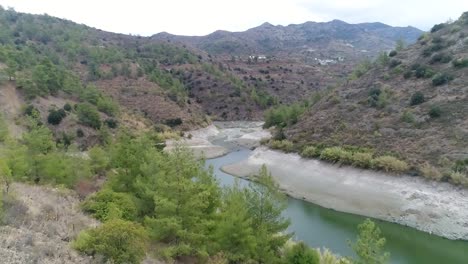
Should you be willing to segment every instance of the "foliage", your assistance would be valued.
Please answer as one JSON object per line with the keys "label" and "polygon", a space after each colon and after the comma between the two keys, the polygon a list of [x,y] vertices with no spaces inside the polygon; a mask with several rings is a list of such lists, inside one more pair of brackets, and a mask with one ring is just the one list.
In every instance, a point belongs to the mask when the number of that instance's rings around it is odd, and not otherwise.
{"label": "foliage", "polygon": [[329,147],[331,148],[326,148],[322,151],[320,155],[320,159],[332,162],[337,162],[341,161],[345,163],[349,163],[351,160],[352,153],[343,149],[344,148],[338,147]]}
{"label": "foliage", "polygon": [[164,161],[160,165],[162,171],[155,180],[154,195],[154,215],[145,218],[145,223],[148,227],[152,237],[157,240],[166,241],[169,245],[168,250],[172,256],[189,255],[194,255],[203,256],[207,254],[210,228],[213,224],[214,214],[219,202],[219,190],[212,172],[206,171],[200,162],[195,162],[193,156],[188,150],[178,147],[176,147],[173,151],[163,157]]}
{"label": "foliage", "polygon": [[397,51],[396,50],[392,50],[388,55],[389,57],[393,57],[397,55]]}
{"label": "foliage", "polygon": [[285,253],[285,258],[288,264],[319,264],[320,262],[320,256],[318,252],[314,249],[310,248],[302,242],[298,242],[300,243],[295,244],[290,248],[287,249]]}
{"label": "foliage", "polygon": [[2,113],[0,113],[0,142],[2,142],[6,140],[9,134],[9,131],[8,126],[4,118]]}
{"label": "foliage", "polygon": [[68,102],[64,105],[63,110],[64,110],[68,112],[72,111],[72,107]]}
{"label": "foliage", "polygon": [[148,238],[146,232],[142,226],[136,223],[126,221],[118,219],[114,219],[106,222],[97,228],[81,232],[77,238],[73,243],[74,248],[89,255],[93,255],[97,254],[102,255],[105,259],[105,261],[109,260],[117,264],[135,263],[136,264],[141,262],[145,256]]}
{"label": "foliage", "polygon": [[368,152],[355,152],[351,157],[351,164],[354,166],[362,168],[371,168],[372,166],[373,158],[373,154]]}
{"label": "foliage", "polygon": [[355,68],[350,77],[352,79],[358,79],[361,77],[370,70],[372,65],[370,61],[366,60],[368,61],[365,61],[360,64]]}
{"label": "foliage", "polygon": [[445,84],[446,84],[450,81],[453,80],[453,77],[450,75],[446,73],[438,73],[433,77],[432,82],[432,84],[435,86],[439,86]]}
{"label": "foliage", "polygon": [[82,205],[85,212],[92,214],[96,218],[104,222],[114,219],[119,219],[131,221],[136,219],[137,215],[137,209],[136,205],[132,199],[130,195],[123,193],[118,193],[108,189],[103,189],[97,193],[87,198],[83,205]]}
{"label": "foliage", "polygon": [[402,172],[407,171],[409,167],[407,163],[396,158],[392,156],[381,156],[376,158],[375,158],[373,162],[373,166],[376,168],[381,169],[388,172],[392,171],[395,172]]}
{"label": "foliage", "polygon": [[412,112],[408,110],[405,110],[402,115],[401,120],[404,122],[409,123],[413,123],[415,122],[415,118]]}
{"label": "foliage", "polygon": [[468,67],[468,58],[457,58],[459,59],[454,59],[452,62],[453,67],[457,68],[461,68]]}
{"label": "foliage", "polygon": [[320,152],[318,148],[313,146],[305,146],[301,153],[301,156],[307,158],[311,158],[320,156]]}
{"label": "foliage", "polygon": [[292,152],[294,149],[294,145],[291,141],[285,140],[274,140],[270,141],[269,145],[272,149],[276,149],[281,150],[287,152]]}
{"label": "foliage", "polygon": [[437,32],[438,31],[444,28],[446,25],[445,23],[442,23],[434,25],[431,29],[431,33]]}
{"label": "foliage", "polygon": [[438,63],[447,63],[451,61],[452,60],[452,56],[448,54],[444,53],[437,53],[431,57],[430,62],[431,64]]}
{"label": "foliage", "polygon": [[96,104],[98,110],[110,116],[114,116],[118,114],[119,110],[118,104],[115,102],[109,97],[100,96]]}
{"label": "foliage", "polygon": [[420,91],[418,91],[412,94],[410,101],[410,105],[412,105],[412,106],[420,104],[424,102],[425,100],[424,94]]}
{"label": "foliage", "polygon": [[85,125],[89,126],[93,128],[97,129],[101,127],[101,121],[99,113],[96,107],[88,103],[82,103],[77,105],[77,114],[79,121]]}
{"label": "foliage", "polygon": [[432,108],[430,108],[428,113],[431,118],[437,118],[441,116],[442,114],[442,110],[440,106],[434,105],[432,106],[430,107]]}
{"label": "foliage", "polygon": [[289,105],[279,105],[278,107],[272,108],[266,111],[264,115],[265,121],[264,128],[268,128],[273,126],[282,127],[295,124],[298,120],[301,115],[306,111],[309,105],[307,101],[303,103],[296,103]]}
{"label": "foliage", "polygon": [[65,110],[61,109],[51,109],[47,118],[48,123],[53,125],[57,125],[61,123],[62,119],[66,117],[66,113]]}
{"label": "foliage", "polygon": [[353,260],[353,263],[358,264],[381,264],[388,263],[389,257],[390,259],[390,254],[384,251],[384,248],[386,243],[386,239],[381,236],[381,232],[374,222],[367,218],[363,223],[358,226],[359,233],[355,242],[350,244],[357,256],[357,258]]}

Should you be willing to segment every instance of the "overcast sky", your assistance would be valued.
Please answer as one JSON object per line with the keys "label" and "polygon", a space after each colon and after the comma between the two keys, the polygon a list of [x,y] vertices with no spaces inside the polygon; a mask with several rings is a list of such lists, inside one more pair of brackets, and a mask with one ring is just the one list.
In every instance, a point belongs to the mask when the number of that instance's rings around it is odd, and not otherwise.
{"label": "overcast sky", "polygon": [[427,31],[435,23],[446,22],[449,18],[457,19],[464,11],[468,11],[468,0],[314,0],[162,0],[62,0],[0,0],[0,4],[5,8],[12,7],[21,12],[40,14],[47,14],[67,19],[101,29],[114,32],[147,36],[164,31],[175,34],[190,35],[203,35],[208,34],[218,29],[233,31],[242,31],[266,22],[278,25],[296,24],[311,21],[321,22],[338,19],[351,23],[368,22],[381,22],[394,26],[414,26]]}

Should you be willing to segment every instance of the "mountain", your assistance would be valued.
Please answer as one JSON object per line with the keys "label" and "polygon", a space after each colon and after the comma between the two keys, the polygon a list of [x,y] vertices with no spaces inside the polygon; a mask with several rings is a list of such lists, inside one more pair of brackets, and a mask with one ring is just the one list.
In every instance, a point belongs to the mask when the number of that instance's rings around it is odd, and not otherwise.
{"label": "mountain", "polygon": [[305,53],[308,57],[327,58],[343,57],[353,59],[368,55],[373,56],[384,50],[392,49],[397,41],[401,39],[406,43],[414,43],[423,32],[415,27],[394,27],[379,23],[371,23],[351,24],[338,20],[327,22],[307,22],[302,24],[283,26],[276,26],[266,23],[243,32],[217,31],[205,36],[196,37],[172,35],[167,33],[155,34],[152,39],[173,41],[188,44],[215,55],[257,55],[261,54],[269,56],[289,56],[293,55],[298,58],[304,59]]}
{"label": "mountain", "polygon": [[392,155],[408,162],[412,173],[422,175],[432,179],[468,184],[468,11],[456,22],[435,25],[430,32],[421,36],[416,43],[408,47],[390,52],[388,56],[384,54],[372,63],[361,64],[347,81],[331,90],[320,100],[303,114],[295,124],[290,124],[284,131],[285,137],[300,146],[335,146],[371,149],[379,155]]}

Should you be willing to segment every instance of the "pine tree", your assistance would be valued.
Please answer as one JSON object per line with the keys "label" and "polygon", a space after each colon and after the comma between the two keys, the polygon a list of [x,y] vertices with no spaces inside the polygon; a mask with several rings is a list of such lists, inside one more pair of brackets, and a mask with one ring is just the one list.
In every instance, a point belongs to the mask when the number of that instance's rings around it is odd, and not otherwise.
{"label": "pine tree", "polygon": [[223,199],[218,220],[218,224],[216,230],[214,240],[218,243],[217,248],[219,251],[224,252],[229,261],[236,263],[244,263],[251,259],[254,255],[256,247],[256,239],[254,231],[252,227],[252,219],[247,207],[246,192],[239,187],[238,182],[232,187],[224,190]]}
{"label": "pine tree", "polygon": [[279,256],[279,251],[285,243],[291,236],[290,234],[283,234],[291,222],[282,216],[282,212],[286,207],[286,202],[284,194],[280,193],[277,184],[275,184],[270,174],[264,165],[262,167],[257,178],[258,183],[251,183],[247,193],[248,209],[252,219],[252,227],[255,232],[255,236],[258,240],[255,259],[260,263],[271,263]]}
{"label": "pine tree", "polygon": [[219,188],[211,171],[206,171],[203,167],[203,163],[195,160],[192,153],[185,148],[177,147],[170,153],[163,156],[165,160],[161,164],[161,171],[156,177],[156,186],[154,198],[155,207],[154,216],[147,218],[145,222],[150,228],[154,238],[167,242],[172,247],[169,247],[170,255],[176,256],[185,255],[193,255],[206,256],[207,252],[208,235],[214,224],[214,214],[218,206],[219,194]]}
{"label": "pine tree", "polygon": [[388,262],[390,255],[389,253],[384,251],[384,247],[386,242],[385,238],[381,237],[381,233],[380,229],[376,226],[374,222],[367,218],[363,223],[358,226],[359,232],[356,242],[350,244],[352,248],[358,257],[358,258],[353,261],[353,263],[358,264],[383,264]]}

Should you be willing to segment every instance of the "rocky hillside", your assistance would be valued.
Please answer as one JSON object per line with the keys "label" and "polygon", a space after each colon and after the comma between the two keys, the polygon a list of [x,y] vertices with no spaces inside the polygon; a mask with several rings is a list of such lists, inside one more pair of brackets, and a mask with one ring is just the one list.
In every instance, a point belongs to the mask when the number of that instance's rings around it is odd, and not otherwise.
{"label": "rocky hillside", "polygon": [[373,64],[361,64],[347,82],[332,91],[304,113],[297,123],[288,127],[285,134],[287,138],[301,145],[350,146],[369,148],[382,155],[390,154],[407,161],[412,167],[411,172],[439,180],[450,180],[460,184],[460,177],[466,179],[468,159],[468,11],[458,21],[435,25],[430,32],[421,36],[415,44],[404,49],[391,51],[388,55],[382,55]]}
{"label": "rocky hillside", "polygon": [[364,56],[374,56],[381,51],[393,48],[397,40],[402,40],[407,43],[414,43],[423,32],[413,27],[393,27],[380,23],[349,24],[339,20],[334,20],[329,22],[320,23],[308,22],[302,24],[283,26],[276,26],[266,23],[243,32],[217,31],[209,35],[200,37],[178,36],[165,33],[154,35],[152,39],[165,40],[186,43],[210,53],[218,55],[262,55],[278,57],[293,56],[311,64],[316,59],[336,59],[340,57],[347,60],[354,60]]}

